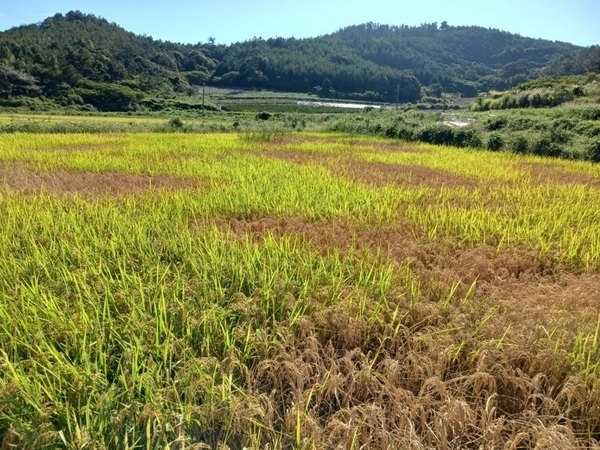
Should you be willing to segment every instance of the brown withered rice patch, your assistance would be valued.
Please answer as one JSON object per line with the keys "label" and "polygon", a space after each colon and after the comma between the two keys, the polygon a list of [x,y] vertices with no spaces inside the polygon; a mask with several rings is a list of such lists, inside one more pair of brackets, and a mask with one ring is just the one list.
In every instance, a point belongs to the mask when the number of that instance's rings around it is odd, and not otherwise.
{"label": "brown withered rice patch", "polygon": [[0,162],[0,192],[19,192],[29,194],[35,194],[41,192],[60,195],[79,195],[86,198],[91,198],[99,196],[119,196],[143,192],[151,189],[170,190],[190,189],[200,185],[196,180],[182,179],[166,175],[155,175],[151,176],[118,172],[88,172],[60,170],[51,172],[35,172],[27,169],[26,165]]}
{"label": "brown withered rice patch", "polygon": [[425,187],[434,189],[438,189],[442,187],[474,187],[478,185],[478,181],[444,171],[433,169],[427,167],[414,165],[401,165],[376,162],[370,162],[354,160],[348,160],[334,168],[334,171],[354,181],[370,184],[378,186],[383,185],[392,185],[404,187]]}
{"label": "brown withered rice patch", "polygon": [[[267,233],[277,237],[298,236],[320,252],[365,252],[363,256],[388,258],[399,266],[408,264],[420,287],[412,304],[401,286],[387,293],[385,302],[369,298],[359,304],[366,310],[357,315],[354,299],[321,307],[300,320],[296,329],[279,329],[291,342],[264,357],[247,374],[246,383],[267,405],[277,424],[292,437],[300,421],[301,435],[310,438],[316,448],[340,448],[339,442],[356,442],[358,446],[375,449],[406,448],[589,448],[578,444],[597,441],[600,429],[597,409],[599,390],[574,375],[567,352],[579,331],[593,333],[600,309],[600,274],[578,274],[529,248],[512,248],[500,250],[489,246],[464,244],[442,239],[431,240],[405,222],[384,226],[308,220],[301,217],[221,216],[215,225],[239,238],[263,239]],[[251,323],[257,311],[251,298],[241,294],[233,305],[241,323]],[[455,295],[447,300],[449,290],[458,283]],[[360,424],[360,433],[355,433],[354,423]],[[307,301],[290,297],[286,302]],[[557,341],[567,350],[555,349]],[[467,298],[471,283],[477,284]]]}
{"label": "brown withered rice patch", "polygon": [[351,224],[343,222],[312,222],[300,217],[264,217],[242,218],[222,217],[217,220],[217,225],[239,236],[251,236],[259,241],[267,232],[279,238],[288,235],[299,236],[324,253],[336,251],[346,254],[351,251],[379,251],[398,264],[408,264],[420,283],[422,300],[438,302],[450,292],[454,284],[458,286],[450,302],[458,308],[474,282],[476,287],[467,300],[496,312],[485,328],[495,335],[510,329],[507,335],[518,341],[529,339],[532,331],[541,327],[547,330],[559,329],[571,338],[582,328],[593,329],[600,313],[600,274],[576,274],[561,266],[549,256],[542,257],[532,248],[509,248],[500,250],[486,245],[471,246],[441,239],[432,241],[414,232],[410,225],[373,226]]}
{"label": "brown withered rice patch", "polygon": [[580,174],[568,171],[559,167],[543,164],[530,163],[517,166],[524,169],[530,174],[532,182],[542,184],[569,185],[580,185],[597,188],[600,188],[600,178],[594,177],[587,174]]}
{"label": "brown withered rice patch", "polygon": [[376,162],[370,162],[353,159],[349,156],[340,158],[339,156],[290,150],[273,150],[264,152],[260,155],[302,165],[317,164],[328,168],[335,174],[357,182],[378,186],[389,185],[404,187],[423,187],[437,189],[444,187],[475,187],[479,185],[478,181],[444,171],[416,165],[404,165]]}

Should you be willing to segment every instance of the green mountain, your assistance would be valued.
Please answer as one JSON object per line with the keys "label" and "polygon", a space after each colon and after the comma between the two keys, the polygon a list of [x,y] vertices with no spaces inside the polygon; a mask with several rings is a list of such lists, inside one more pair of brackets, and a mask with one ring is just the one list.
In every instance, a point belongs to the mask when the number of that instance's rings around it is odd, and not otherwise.
{"label": "green mountain", "polygon": [[90,104],[105,110],[125,110],[135,107],[147,94],[158,95],[189,91],[191,86],[208,80],[219,62],[207,55],[206,47],[199,45],[184,45],[154,40],[149,37],[136,35],[103,19],[78,12],[70,12],[65,15],[58,14],[38,24],[18,27],[0,33],[0,98],[7,100],[13,97],[26,96],[43,96],[57,100],[63,105],[83,103]]}
{"label": "green mountain", "polygon": [[565,43],[528,38],[497,30],[478,27],[456,27],[433,23],[417,27],[381,25],[370,23],[345,28],[328,35],[308,39],[258,38],[230,45],[216,45],[212,42],[186,45],[160,41],[131,33],[104,19],[77,11],[53,16],[38,24],[18,27],[0,33],[0,103],[6,105],[17,104],[16,99],[29,98],[49,99],[62,105],[90,105],[101,110],[124,110],[161,105],[152,99],[166,98],[178,93],[192,95],[202,83],[227,87],[263,88],[301,92],[313,92],[321,96],[379,101],[418,101],[423,94],[438,96],[443,92],[474,96],[479,92],[509,88],[542,75],[580,74],[600,67],[600,61],[590,61],[589,55],[596,47],[584,48]]}
{"label": "green mountain", "polygon": [[[539,76],[556,58],[574,58],[581,48],[570,44],[527,38],[497,30],[474,27],[451,27],[444,23],[440,26],[434,23],[416,27],[369,24],[348,27],[330,35],[304,40],[282,39],[255,40],[217,49],[216,57],[221,61],[214,75],[255,87],[259,82],[283,89],[295,88],[305,90],[321,84],[326,76],[334,89],[343,92],[358,92],[373,91],[386,96],[385,100],[395,100],[397,83],[401,83],[401,95],[406,93],[405,100],[415,100],[413,91],[406,92],[406,77],[414,77],[420,86],[430,86],[432,91],[458,92],[472,97],[478,92],[493,89],[504,89]],[[249,73],[247,69],[251,61],[260,61],[262,65],[255,64]]]}

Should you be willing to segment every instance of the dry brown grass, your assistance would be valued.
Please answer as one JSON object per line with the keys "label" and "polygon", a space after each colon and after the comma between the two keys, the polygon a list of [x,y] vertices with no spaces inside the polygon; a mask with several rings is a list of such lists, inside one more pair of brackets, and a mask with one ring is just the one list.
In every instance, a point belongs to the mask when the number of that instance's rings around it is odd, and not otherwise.
{"label": "dry brown grass", "polygon": [[[302,336],[296,336],[295,348],[283,350],[273,358],[261,361],[248,375],[247,381],[254,395],[264,399],[267,422],[289,433],[291,446],[298,418],[301,424],[300,434],[304,443],[315,448],[347,448],[348,443],[355,442],[356,447],[382,449],[403,448],[446,449],[473,448],[581,448],[577,438],[597,438],[599,423],[594,408],[598,398],[590,398],[590,390],[581,379],[562,379],[563,386],[552,384],[556,381],[540,373],[531,376],[503,351],[484,352],[469,368],[461,367],[463,375],[453,376],[456,362],[446,356],[443,345],[427,333],[403,333],[395,353],[374,357],[365,340],[341,340],[330,332],[354,330],[341,312],[303,325]],[[533,352],[523,352],[520,358],[540,361],[540,357]]]}

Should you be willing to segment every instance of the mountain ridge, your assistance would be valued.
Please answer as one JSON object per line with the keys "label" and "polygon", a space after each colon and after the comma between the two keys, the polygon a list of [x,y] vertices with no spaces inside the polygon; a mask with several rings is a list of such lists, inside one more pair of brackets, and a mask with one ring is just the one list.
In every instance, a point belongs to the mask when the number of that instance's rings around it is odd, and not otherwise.
{"label": "mountain ridge", "polygon": [[595,63],[588,63],[590,51],[595,61],[597,47],[582,47],[567,43],[530,38],[495,29],[472,26],[449,26],[446,22],[426,24],[416,27],[387,25],[368,23],[346,27],[332,33],[312,38],[257,38],[228,45],[213,43],[184,44],[158,40],[148,36],[135,34],[105,19],[77,11],[57,14],[37,24],[25,25],[0,32],[0,99],[6,103],[20,97],[48,98],[64,106],[90,105],[100,110],[128,110],[137,108],[144,98],[184,94],[193,95],[202,83],[225,87],[263,88],[300,92],[312,92],[320,96],[386,102],[416,102],[424,95],[441,96],[443,92],[470,96],[493,89],[502,90],[544,75],[563,75],[580,74],[596,68]]}

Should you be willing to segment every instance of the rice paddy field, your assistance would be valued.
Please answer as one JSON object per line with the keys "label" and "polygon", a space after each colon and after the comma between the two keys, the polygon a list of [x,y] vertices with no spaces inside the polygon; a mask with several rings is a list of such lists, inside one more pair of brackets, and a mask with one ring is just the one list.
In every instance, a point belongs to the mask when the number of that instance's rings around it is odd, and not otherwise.
{"label": "rice paddy field", "polygon": [[0,448],[133,449],[547,449],[599,448],[600,434],[600,165],[323,133],[268,133],[210,134],[148,133],[0,134]]}

